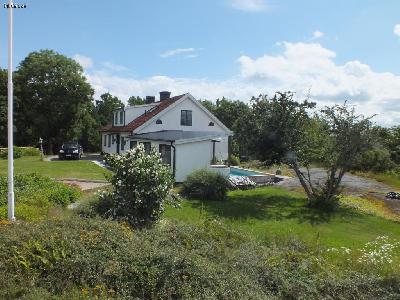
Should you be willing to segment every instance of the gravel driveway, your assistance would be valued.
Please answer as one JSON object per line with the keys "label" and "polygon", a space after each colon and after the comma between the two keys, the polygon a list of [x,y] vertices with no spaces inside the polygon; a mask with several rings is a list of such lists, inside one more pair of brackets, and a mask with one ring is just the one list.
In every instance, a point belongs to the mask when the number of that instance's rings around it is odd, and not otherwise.
{"label": "gravel driveway", "polygon": [[[352,195],[363,198],[373,198],[383,200],[387,207],[388,207],[395,212],[400,214],[400,201],[386,198],[385,195],[389,192],[394,191],[399,192],[388,186],[375,180],[361,177],[346,172],[342,180],[343,192],[345,194]],[[286,187],[289,189],[302,189],[301,185],[297,177],[284,178],[286,179],[276,184],[278,185]],[[311,178],[314,183],[323,182],[326,177],[326,170],[319,168],[311,168],[310,171]],[[302,169],[303,172],[307,170]]]}
{"label": "gravel driveway", "polygon": [[[344,187],[344,191],[350,193],[360,193],[372,192],[381,194],[385,194],[393,190],[392,188],[382,183],[380,183],[372,179],[368,179],[348,173],[346,173],[342,180],[342,186]],[[314,183],[322,183],[326,178],[326,170],[319,168],[311,168],[310,171],[311,178]],[[290,188],[301,188],[301,185],[297,177],[290,177],[277,184],[283,186]],[[301,171],[306,172],[303,168]]]}

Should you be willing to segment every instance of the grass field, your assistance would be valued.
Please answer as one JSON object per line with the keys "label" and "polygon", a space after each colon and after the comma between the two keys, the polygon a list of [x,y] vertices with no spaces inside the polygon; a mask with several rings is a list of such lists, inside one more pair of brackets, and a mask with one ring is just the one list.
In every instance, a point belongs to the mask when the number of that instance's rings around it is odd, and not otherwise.
{"label": "grass field", "polygon": [[[105,174],[109,172],[89,161],[55,161],[49,162],[45,161],[41,161],[39,157],[22,157],[14,160],[15,174],[31,173],[33,172],[53,178],[74,178],[85,179],[104,180],[105,178]],[[7,175],[7,160],[0,159],[0,175]]]}
{"label": "grass field", "polygon": [[302,195],[276,187],[266,187],[245,191],[234,191],[229,193],[228,200],[224,202],[191,200],[184,200],[181,209],[167,208],[166,217],[181,220],[188,223],[195,223],[200,222],[206,218],[216,218],[229,224],[233,227],[244,231],[262,240],[271,238],[272,236],[287,237],[294,236],[313,243],[317,242],[329,247],[338,247],[343,246],[352,248],[361,246],[379,236],[386,235],[400,240],[400,223],[392,221],[379,217],[362,213],[352,209],[342,208],[338,211],[330,215],[318,212],[305,206],[306,201]]}

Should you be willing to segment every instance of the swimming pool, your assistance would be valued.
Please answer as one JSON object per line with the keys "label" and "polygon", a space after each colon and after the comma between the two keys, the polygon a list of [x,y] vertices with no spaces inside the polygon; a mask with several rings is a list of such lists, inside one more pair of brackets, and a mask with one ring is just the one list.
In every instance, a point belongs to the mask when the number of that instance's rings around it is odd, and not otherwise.
{"label": "swimming pool", "polygon": [[230,171],[229,175],[232,176],[250,176],[265,175],[265,174],[258,172],[253,171],[240,168],[230,167]]}

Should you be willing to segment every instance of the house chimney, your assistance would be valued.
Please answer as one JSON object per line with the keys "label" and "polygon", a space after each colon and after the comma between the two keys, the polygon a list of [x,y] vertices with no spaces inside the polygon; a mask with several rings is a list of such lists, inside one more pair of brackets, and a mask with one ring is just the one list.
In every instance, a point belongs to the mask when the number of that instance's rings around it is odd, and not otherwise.
{"label": "house chimney", "polygon": [[170,98],[171,94],[171,92],[167,91],[161,91],[160,94],[160,101],[163,101]]}
{"label": "house chimney", "polygon": [[145,102],[146,104],[150,104],[155,102],[155,96],[146,96]]}

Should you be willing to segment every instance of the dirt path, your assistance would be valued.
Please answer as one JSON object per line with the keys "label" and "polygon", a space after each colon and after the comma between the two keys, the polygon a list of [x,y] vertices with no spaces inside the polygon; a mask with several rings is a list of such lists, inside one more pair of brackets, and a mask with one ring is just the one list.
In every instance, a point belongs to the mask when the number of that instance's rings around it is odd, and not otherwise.
{"label": "dirt path", "polygon": [[64,179],[59,179],[56,181],[62,182],[65,184],[69,185],[73,185],[78,186],[81,190],[86,191],[84,190],[89,190],[102,187],[110,184],[106,181],[96,180],[86,180],[80,179],[66,178]]}
{"label": "dirt path", "polygon": [[[392,188],[382,183],[380,183],[374,180],[365,178],[348,173],[343,176],[342,183],[345,189],[345,192],[355,193],[360,192],[375,192],[385,194],[393,190]],[[326,171],[321,168],[311,168],[310,173],[312,181],[317,184],[322,182],[326,177]],[[300,183],[297,177],[293,177],[286,179],[278,184],[290,188],[297,188],[301,187]],[[301,170],[304,172],[306,170]]]}

